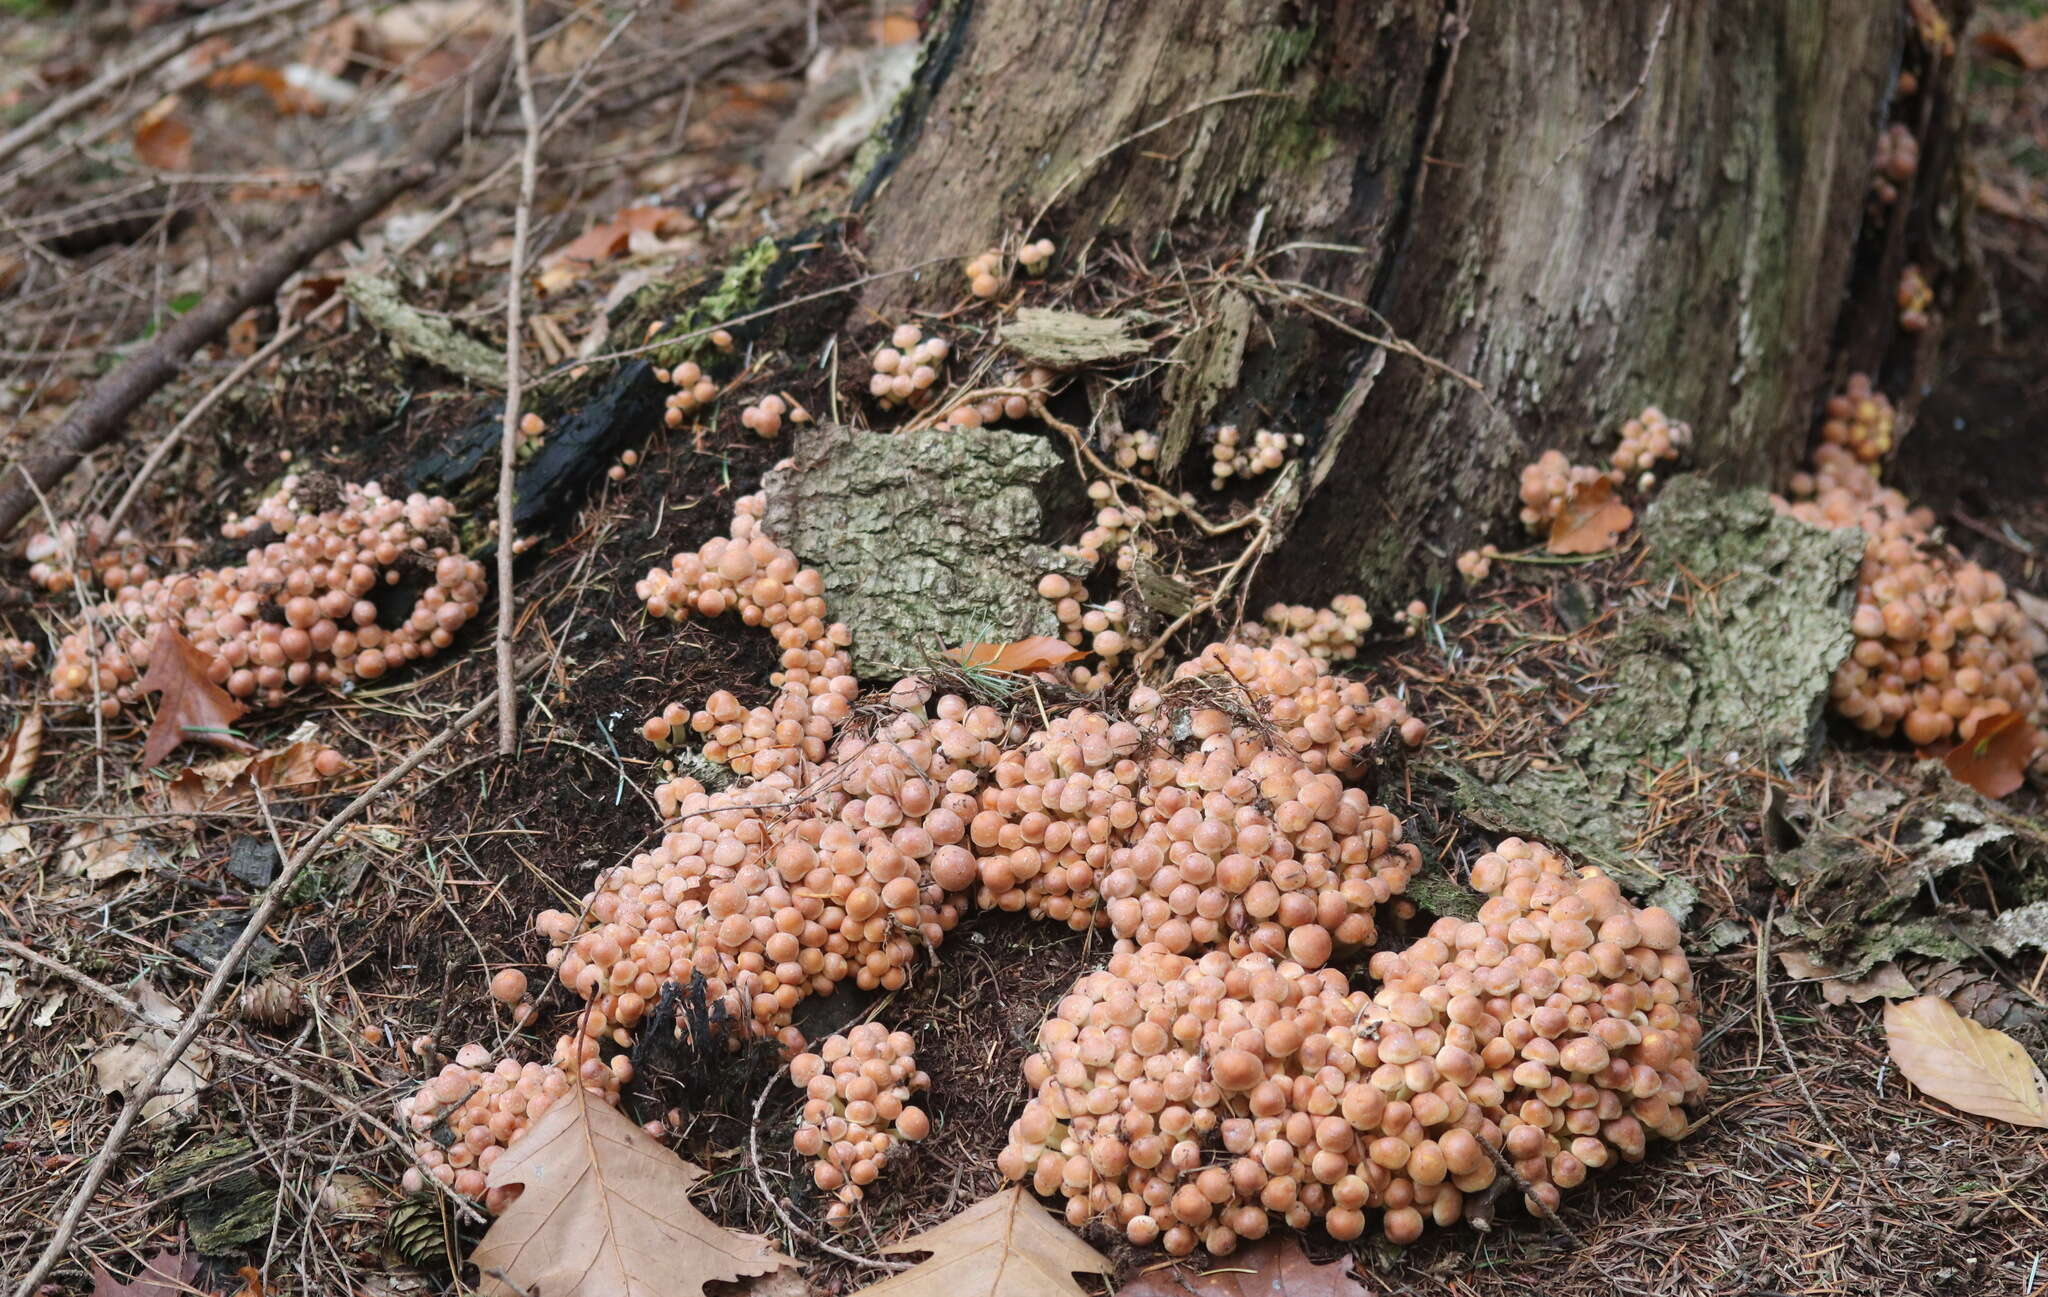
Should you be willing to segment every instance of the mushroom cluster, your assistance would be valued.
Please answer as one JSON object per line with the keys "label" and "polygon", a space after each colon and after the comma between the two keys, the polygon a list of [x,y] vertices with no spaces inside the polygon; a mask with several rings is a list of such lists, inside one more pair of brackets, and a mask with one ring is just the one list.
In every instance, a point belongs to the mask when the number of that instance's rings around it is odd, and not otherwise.
{"label": "mushroom cluster", "polygon": [[1493,560],[1501,556],[1497,546],[1489,543],[1478,549],[1461,552],[1455,561],[1456,569],[1467,582],[1475,585],[1486,580],[1491,575]]}
{"label": "mushroom cluster", "polygon": [[1893,122],[1879,137],[1874,162],[1873,191],[1879,202],[1889,204],[1897,200],[1898,186],[1911,180],[1917,172],[1919,161],[1919,148],[1917,139],[1907,125]]}
{"label": "mushroom cluster", "polygon": [[1654,488],[1656,466],[1661,462],[1675,461],[1692,442],[1692,431],[1686,423],[1669,420],[1656,406],[1644,408],[1641,414],[1625,422],[1621,430],[1618,443],[1610,458],[1612,469],[1609,476],[1616,486],[1622,486],[1633,476],[1637,490],[1646,492]]}
{"label": "mushroom cluster", "polygon": [[553,1105],[569,1094],[571,1072],[580,1073],[585,1089],[616,1106],[622,1085],[633,1075],[631,1061],[621,1054],[606,1063],[587,1053],[579,1066],[571,1068],[566,1037],[551,1065],[505,1059],[492,1066],[489,1051],[477,1043],[463,1046],[454,1060],[412,1094],[397,1101],[395,1112],[401,1127],[413,1132],[419,1166],[408,1168],[402,1180],[406,1192],[419,1192],[427,1174],[467,1197],[482,1198],[491,1212],[501,1212],[518,1193],[518,1186],[486,1190],[486,1174],[505,1148]]}
{"label": "mushroom cluster", "polygon": [[693,613],[710,618],[735,610],[746,624],[767,628],[781,650],[781,668],[770,677],[778,693],[768,706],[744,707],[729,691],[717,691],[695,712],[675,704],[643,724],[643,736],[665,748],[683,725],[705,737],[704,755],[743,774],[764,775],[796,761],[821,761],[835,725],[847,716],[859,688],[846,650],[851,637],[844,625],[826,623],[822,576],[814,569],[801,568],[794,554],[762,534],[759,523],[766,506],[765,496],[756,494],[739,499],[728,536],[713,538],[696,551],[675,554],[667,569],[653,568],[635,586],[650,615],[682,621]]}
{"label": "mushroom cluster", "polygon": [[1142,472],[1156,463],[1162,442],[1157,434],[1143,429],[1122,430],[1111,435],[1109,447],[1112,461],[1118,469],[1128,472]]}
{"label": "mushroom cluster", "polygon": [[[978,298],[987,299],[998,295],[1007,279],[1002,251],[991,249],[967,261],[963,267],[963,274],[973,295]],[[1021,246],[1016,254],[1017,265],[1028,273],[1037,273],[1048,265],[1057,247],[1051,239],[1041,239]]]}
{"label": "mushroom cluster", "polygon": [[1330,605],[1324,608],[1276,603],[1266,608],[1263,623],[1277,633],[1292,638],[1305,647],[1312,656],[1327,661],[1353,659],[1364,636],[1373,627],[1373,619],[1362,596],[1341,593],[1333,598]]}
{"label": "mushroom cluster", "polygon": [[[330,686],[377,679],[398,665],[437,654],[477,611],[486,590],[483,567],[455,550],[448,525],[454,507],[444,499],[414,494],[402,500],[387,497],[375,483],[339,485],[323,477],[290,477],[248,517],[226,521],[221,533],[230,540],[269,538],[249,549],[242,564],[132,580],[132,567],[57,649],[51,696],[64,704],[90,701],[96,671],[102,712],[110,718],[136,699],[159,627],[172,625],[213,661],[208,676],[235,697],[280,706],[289,689],[311,683]],[[397,586],[410,573],[425,581],[404,617],[392,619],[373,597],[381,588]]]}
{"label": "mushroom cluster", "polygon": [[1075,540],[1060,546],[1061,553],[1091,565],[1098,563],[1104,555],[1114,555],[1118,571],[1130,571],[1138,552],[1149,552],[1149,543],[1137,552],[1128,548],[1145,524],[1156,521],[1159,515],[1145,508],[1118,504],[1111,484],[1099,479],[1088,485],[1089,498],[1100,506],[1089,525]]}
{"label": "mushroom cluster", "polygon": [[[1879,462],[1894,445],[1895,412],[1891,402],[1883,393],[1875,391],[1867,374],[1857,373],[1850,376],[1843,391],[1827,401],[1820,437],[1825,444],[1846,448],[1858,461],[1869,464]],[[1794,489],[1797,494],[1812,495],[1813,489],[1799,490],[1800,477],[1795,476]]]}
{"label": "mushroom cluster", "polygon": [[1031,413],[1033,399],[1049,393],[1058,376],[1054,371],[1041,367],[1007,369],[999,380],[999,391],[972,402],[964,402],[948,412],[946,422],[951,427],[976,428],[995,424],[1004,420],[1021,420]]}
{"label": "mushroom cluster", "polygon": [[668,428],[680,428],[696,413],[716,400],[719,393],[718,384],[707,376],[696,362],[686,361],[671,370],[657,368],[653,373],[658,382],[673,384],[675,390],[665,398],[664,422]]}
{"label": "mushroom cluster", "polygon": [[1572,464],[1561,450],[1549,449],[1521,471],[1519,491],[1521,520],[1531,532],[1546,532],[1579,492],[1586,489],[1606,476],[1596,467]]}
{"label": "mushroom cluster", "polygon": [[1120,657],[1131,647],[1126,628],[1127,608],[1123,601],[1113,599],[1098,605],[1089,604],[1089,592],[1084,584],[1058,573],[1047,573],[1040,578],[1037,587],[1039,595],[1053,603],[1055,615],[1061,623],[1063,636],[1070,645],[1087,648],[1100,658],[1103,672],[1113,671]]}
{"label": "mushroom cluster", "polygon": [[[1229,640],[1210,645],[1175,670],[1175,679],[1226,680],[1264,710],[1264,715],[1311,770],[1349,775],[1363,768],[1365,753],[1391,735],[1410,748],[1419,747],[1427,736],[1427,724],[1410,715],[1404,701],[1396,695],[1374,696],[1366,684],[1330,674],[1329,665],[1288,637],[1279,637],[1264,645]],[[1136,709],[1143,695],[1134,693],[1132,705]]]}
{"label": "mushroom cluster", "polygon": [[[1827,437],[1827,429],[1869,426],[1835,419],[1832,401],[1829,422],[1814,455],[1812,472],[1794,475],[1792,502],[1776,500],[1779,509],[1816,526],[1861,528],[1867,535],[1852,626],[1857,641],[1831,682],[1833,709],[1860,728],[1885,737],[1900,732],[1919,747],[1973,738],[1986,723],[2015,711],[2036,727],[2047,719],[2042,683],[2033,659],[2048,651],[2048,637],[2010,598],[2001,577],[1935,544],[1930,511],[1912,507],[1901,492],[1883,486],[1857,451],[1869,444],[1852,433]],[[1860,400],[1858,414],[1876,402]]]}
{"label": "mushroom cluster", "polygon": [[1213,431],[1211,446],[1211,488],[1221,491],[1231,479],[1248,480],[1276,470],[1284,463],[1290,451],[1303,443],[1302,433],[1287,434],[1268,429],[1255,430],[1248,441],[1237,426],[1225,425]]}
{"label": "mushroom cluster", "polygon": [[922,1141],[931,1131],[929,1115],[910,1101],[917,1092],[929,1089],[929,1077],[917,1067],[911,1036],[869,1021],[824,1039],[815,1052],[798,1053],[789,1063],[789,1078],[807,1096],[792,1141],[797,1152],[814,1160],[812,1178],[819,1189],[835,1196],[825,1219],[836,1227],[848,1224],[866,1186],[873,1183],[902,1143]]}
{"label": "mushroom cluster", "polygon": [[1908,333],[1923,333],[1930,326],[1935,294],[1919,265],[1910,263],[1903,267],[1895,298],[1899,314],[1899,328]]}
{"label": "mushroom cluster", "polygon": [[774,438],[780,433],[785,415],[792,423],[805,423],[810,421],[809,411],[778,394],[769,394],[743,408],[740,418],[743,425],[765,440]]}
{"label": "mushroom cluster", "polygon": [[[27,540],[25,554],[30,561],[29,579],[49,594],[72,590],[81,575],[88,575],[110,592],[146,581],[150,572],[143,547],[130,528],[123,527],[109,536],[104,521],[96,518],[83,527],[71,522],[60,522],[53,531],[34,531]],[[176,542],[178,548],[190,548],[186,543]]]}
{"label": "mushroom cluster", "polygon": [[1690,974],[1671,915],[1632,907],[1597,868],[1575,873],[1541,845],[1510,838],[1473,866],[1472,885],[1490,896],[1474,921],[1443,918],[1407,950],[1374,956],[1378,992],[1351,990],[1341,973],[1267,955],[1177,954],[1155,944],[1117,950],[1105,970],[1083,976],[1044,1025],[1023,1073],[1034,1095],[1012,1127],[998,1167],[1046,1196],[1064,1196],[1070,1224],[1108,1219],[1133,1242],[1185,1256],[1199,1244],[1218,1257],[1268,1233],[1274,1216],[1299,1229],[1318,1219],[1340,1241],[1361,1235],[1373,1210],[1390,1241],[1412,1243],[1428,1221],[1447,1226],[1462,1217],[1467,1195],[1485,1192],[1510,1165],[1533,1210],[1555,1209],[1560,1194],[1612,1159],[1639,1160],[1651,1135],[1676,1138],[1705,1086],[1695,1064],[1700,1031]]}
{"label": "mushroom cluster", "polygon": [[929,402],[949,350],[948,341],[936,336],[927,338],[916,324],[904,323],[893,331],[889,345],[878,350],[872,359],[869,389],[884,409],[906,406],[920,408]]}
{"label": "mushroom cluster", "polygon": [[0,668],[15,670],[25,670],[33,663],[39,647],[36,641],[0,633]]}

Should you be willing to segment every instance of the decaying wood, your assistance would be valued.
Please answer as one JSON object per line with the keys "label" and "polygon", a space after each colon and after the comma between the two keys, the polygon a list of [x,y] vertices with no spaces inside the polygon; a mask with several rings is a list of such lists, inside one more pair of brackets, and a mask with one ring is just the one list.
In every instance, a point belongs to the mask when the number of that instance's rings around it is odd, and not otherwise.
{"label": "decaying wood", "polygon": [[[1550,445],[1588,459],[1631,413],[1654,402],[1697,428],[1696,458],[1730,481],[1759,484],[1786,471],[1831,380],[1830,355],[1867,190],[1876,132],[1908,32],[1902,11],[1844,0],[1788,7],[1761,0],[1691,0],[1594,12],[1428,0],[1381,6],[1291,5],[1272,0],[1097,6],[1064,0],[1041,6],[960,5],[930,43],[926,67],[863,217],[872,264],[904,264],[940,247],[968,256],[1034,228],[1060,243],[1059,264],[1077,264],[1107,238],[1162,264],[1205,241],[1264,322],[1291,306],[1374,323],[1323,343],[1307,398],[1266,417],[1309,433],[1316,469],[1293,520],[1300,561],[1264,565],[1270,595],[1307,598],[1346,588],[1398,599],[1511,511],[1516,468]],[[939,276],[874,284],[865,304],[884,311],[958,290]],[[1261,416],[1224,400],[1198,422]],[[1196,104],[1134,146],[1117,143]],[[1171,456],[1187,435],[1169,425]],[[1000,74],[1028,61],[1034,76]]]}

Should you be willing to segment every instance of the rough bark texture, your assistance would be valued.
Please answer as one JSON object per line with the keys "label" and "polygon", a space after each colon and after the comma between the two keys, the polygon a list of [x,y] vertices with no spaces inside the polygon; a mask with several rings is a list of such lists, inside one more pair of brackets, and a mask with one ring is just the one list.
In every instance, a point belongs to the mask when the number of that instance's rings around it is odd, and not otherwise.
{"label": "rough bark texture", "polygon": [[[1477,381],[1480,392],[1411,357],[1331,332],[1295,343],[1256,329],[1253,347],[1293,348],[1294,393],[1266,415],[1317,440],[1311,493],[1293,528],[1295,562],[1265,564],[1275,594],[1310,597],[1347,589],[1406,599],[1419,569],[1443,572],[1456,549],[1484,537],[1508,540],[1516,468],[1547,445],[1584,453],[1647,402],[1695,424],[1697,461],[1728,482],[1764,483],[1791,465],[1825,390],[1878,131],[1907,35],[1902,6],[1857,0],[1670,0],[1669,5],[1558,6],[1443,0],[1380,4],[1213,0],[1203,3],[961,0],[940,15],[892,149],[870,178],[865,245],[877,268],[978,251],[1016,234],[1055,236],[1068,271],[1110,238],[1165,265],[1192,246],[1266,254],[1260,269],[1370,306],[1402,340]],[[874,285],[866,303],[879,310],[958,293],[951,268]],[[1240,282],[1269,319],[1271,298]]]}

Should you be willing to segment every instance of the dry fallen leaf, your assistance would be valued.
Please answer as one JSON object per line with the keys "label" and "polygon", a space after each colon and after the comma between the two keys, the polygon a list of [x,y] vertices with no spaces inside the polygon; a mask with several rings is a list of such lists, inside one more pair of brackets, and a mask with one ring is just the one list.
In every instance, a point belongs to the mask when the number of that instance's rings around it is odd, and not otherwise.
{"label": "dry fallen leaf", "polygon": [[575,283],[595,265],[628,252],[638,256],[673,249],[674,240],[697,229],[699,223],[685,211],[663,207],[634,207],[621,210],[613,220],[596,225],[543,259],[537,285],[543,293],[559,292]]}
{"label": "dry fallen leaf", "polygon": [[1609,479],[1602,477],[1574,490],[1562,511],[1553,521],[1547,544],[1549,553],[1564,555],[1593,554],[1612,549],[1617,539],[1633,522],[1633,512],[1614,496],[1614,487]]}
{"label": "dry fallen leaf", "polygon": [[2009,61],[2028,71],[2035,71],[2048,67],[2048,14],[2023,24],[2003,30],[1984,30],[1976,36],[1975,43],[1980,51]]}
{"label": "dry fallen leaf", "polygon": [[[132,1041],[102,1046],[90,1060],[102,1093],[120,1092],[132,1099],[166,1055],[174,1035],[168,1031],[150,1028],[139,1033]],[[142,1121],[145,1126],[174,1125],[190,1119],[198,1112],[198,1092],[211,1078],[211,1056],[196,1043],[186,1049],[161,1082],[155,1094],[143,1100]]]}
{"label": "dry fallen leaf", "polygon": [[258,787],[267,794],[318,783],[322,780],[314,761],[326,746],[314,739],[300,739],[283,747],[248,756],[226,757],[183,769],[162,788],[168,808],[186,815],[233,809],[255,801]]}
{"label": "dry fallen leaf", "polygon": [[210,90],[223,90],[253,87],[261,88],[269,97],[275,111],[282,115],[324,113],[326,105],[316,96],[293,84],[284,72],[272,67],[249,60],[242,60],[210,73],[206,84]]}
{"label": "dry fallen leaf", "polygon": [[1103,1275],[1114,1274],[1113,1263],[1063,1226],[1020,1185],[999,1192],[970,1207],[935,1228],[883,1249],[887,1253],[930,1252],[927,1260],[861,1291],[855,1297],[1083,1297],[1084,1291],[1073,1277],[1076,1272]]}
{"label": "dry fallen leaf", "polygon": [[793,1264],[760,1236],[725,1230],[702,1215],[688,1202],[688,1189],[702,1174],[613,1108],[578,1091],[554,1105],[491,1166],[489,1187],[523,1186],[522,1192],[492,1225],[470,1258],[483,1276],[479,1291],[499,1297],[538,1292],[551,1297],[695,1297],[707,1283],[731,1281]]}
{"label": "dry fallen leaf", "polygon": [[2023,786],[2027,768],[2040,742],[2040,735],[2019,711],[2009,711],[1981,722],[1971,737],[1956,744],[1942,759],[1952,775],[1986,797],[2001,798]]}
{"label": "dry fallen leaf", "polygon": [[14,822],[13,803],[31,780],[41,751],[43,722],[39,707],[32,707],[8,740],[0,746],[0,860],[28,852],[33,844],[28,825]]}
{"label": "dry fallen leaf", "polygon": [[232,731],[232,723],[248,709],[207,678],[212,662],[170,624],[164,624],[153,643],[148,668],[140,684],[140,691],[161,693],[142,758],[144,768],[158,766],[171,751],[188,739],[243,752],[255,752],[257,748]]}
{"label": "dry fallen leaf", "polygon": [[94,1263],[91,1268],[93,1278],[92,1297],[182,1297],[196,1291],[192,1286],[201,1271],[201,1259],[184,1251],[182,1241],[177,1252],[165,1247],[146,1260],[134,1278],[126,1281],[116,1280],[100,1264]]}
{"label": "dry fallen leaf", "polygon": [[1923,1092],[1967,1113],[2030,1127],[2048,1127],[2048,1081],[2014,1038],[1961,1016],[1945,998],[1922,996],[1910,1001],[1889,1003],[1885,1011],[1885,1028],[1891,1058],[1903,1075]]}
{"label": "dry fallen leaf", "polygon": [[1243,1248],[1212,1269],[1203,1270],[1185,1266],[1167,1266],[1146,1270],[1118,1290],[1117,1297],[1367,1297],[1370,1291],[1355,1277],[1352,1258],[1348,1253],[1320,1266],[1309,1259],[1296,1236],[1282,1238],[1270,1237]]}
{"label": "dry fallen leaf", "polygon": [[946,651],[946,655],[965,668],[990,670],[1027,674],[1045,670],[1053,666],[1073,661],[1085,656],[1085,651],[1053,636],[1033,636],[1007,644],[969,643]]}
{"label": "dry fallen leaf", "polygon": [[168,171],[183,171],[191,168],[192,138],[190,129],[178,112],[181,103],[176,95],[167,95],[145,110],[136,120],[133,133],[133,147],[137,159],[154,169]]}

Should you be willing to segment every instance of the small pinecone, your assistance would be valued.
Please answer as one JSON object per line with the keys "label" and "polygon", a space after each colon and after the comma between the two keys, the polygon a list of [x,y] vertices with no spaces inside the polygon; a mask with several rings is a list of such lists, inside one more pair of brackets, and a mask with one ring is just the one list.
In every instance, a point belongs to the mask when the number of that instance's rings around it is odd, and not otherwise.
{"label": "small pinecone", "polygon": [[294,1023],[307,1012],[307,1004],[300,986],[291,978],[281,975],[274,975],[246,988],[239,999],[242,1019],[262,1026],[281,1027]]}
{"label": "small pinecone", "polygon": [[409,1264],[421,1270],[436,1270],[446,1267],[448,1247],[443,1211],[438,1195],[421,1194],[408,1197],[393,1207],[388,1219],[386,1241],[392,1252]]}

